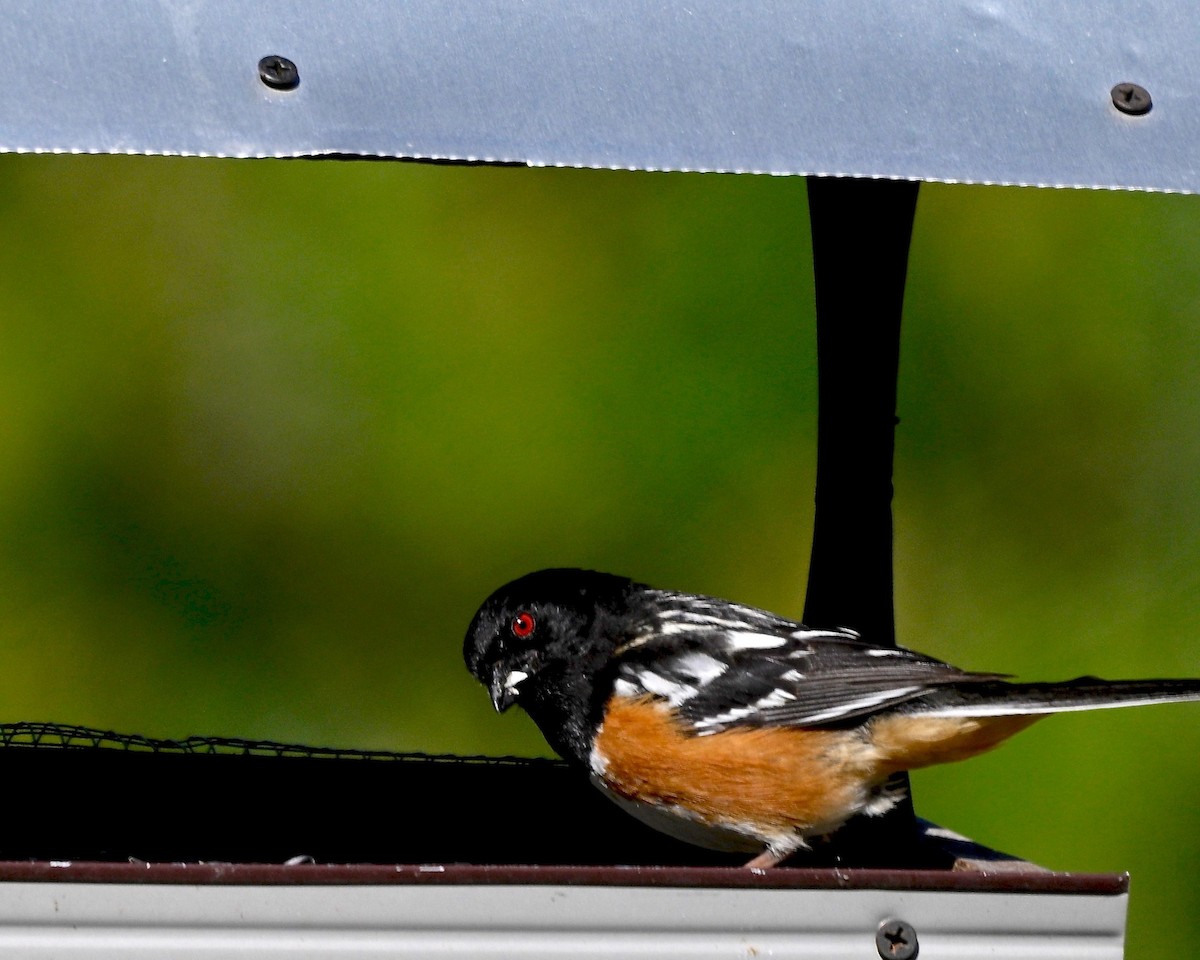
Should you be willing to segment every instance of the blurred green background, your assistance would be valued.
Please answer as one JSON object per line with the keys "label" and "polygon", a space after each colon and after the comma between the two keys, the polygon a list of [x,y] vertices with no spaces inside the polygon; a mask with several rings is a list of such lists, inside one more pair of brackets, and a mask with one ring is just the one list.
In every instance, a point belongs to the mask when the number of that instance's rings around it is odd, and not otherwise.
{"label": "blurred green background", "polygon": [[[802,179],[298,162],[3,156],[0,175],[0,720],[57,720],[164,737],[210,734],[395,750],[544,754],[541,736],[518,711],[498,719],[459,661],[462,633],[479,600],[507,578],[546,565],[596,566],[674,588],[714,593],[795,615],[801,610],[811,528],[816,384],[810,247]],[[902,356],[897,472],[897,613],[900,642],[965,666],[1034,677],[1200,675],[1200,268],[1200,205],[1189,197],[925,185],[912,250]],[[989,757],[915,776],[919,812],[971,836],[1062,870],[1134,872],[1130,958],[1178,957],[1199,935],[1200,706],[1186,705],[1053,718]]]}

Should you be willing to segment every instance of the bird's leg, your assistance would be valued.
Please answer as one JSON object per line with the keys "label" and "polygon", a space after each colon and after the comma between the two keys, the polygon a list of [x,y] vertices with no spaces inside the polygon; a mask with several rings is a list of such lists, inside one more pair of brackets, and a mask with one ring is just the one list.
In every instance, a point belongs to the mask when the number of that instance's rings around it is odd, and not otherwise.
{"label": "bird's leg", "polygon": [[746,869],[767,869],[777,865],[794,851],[787,849],[778,850],[769,846],[764,851],[753,858],[744,865]]}

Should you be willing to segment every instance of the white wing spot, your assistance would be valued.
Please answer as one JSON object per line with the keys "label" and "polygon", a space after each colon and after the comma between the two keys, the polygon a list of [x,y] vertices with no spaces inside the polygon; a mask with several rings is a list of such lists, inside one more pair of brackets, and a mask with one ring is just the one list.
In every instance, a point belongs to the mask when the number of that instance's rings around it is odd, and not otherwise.
{"label": "white wing spot", "polygon": [[666,636],[705,632],[710,632],[718,627],[711,623],[699,623],[689,620],[684,621],[663,621],[659,628],[659,634]]}
{"label": "white wing spot", "polygon": [[660,628],[661,632],[669,634],[683,632],[718,629],[736,629],[745,625],[742,621],[681,610],[663,611],[662,618],[663,622]]}
{"label": "white wing spot", "polygon": [[643,670],[638,673],[638,679],[645,690],[654,695],[664,698],[671,706],[677,706],[695,695],[697,691],[696,687],[670,680],[649,670]]}
{"label": "white wing spot", "polygon": [[774,635],[741,631],[727,633],[726,639],[727,645],[734,650],[759,649],[771,649],[783,646],[788,643],[788,638]]}
{"label": "white wing spot", "polygon": [[719,714],[703,718],[694,724],[696,728],[701,730],[722,725],[748,716],[755,712],[755,706],[745,706],[731,709]]}
{"label": "white wing spot", "polygon": [[805,722],[816,723],[854,713],[896,699],[901,698],[922,688],[918,686],[910,686],[890,689],[851,701],[847,701],[829,709],[805,717]]}
{"label": "white wing spot", "polygon": [[652,632],[648,631],[633,638],[618,646],[614,651],[614,656],[618,657],[622,656],[629,651],[638,647],[648,642],[654,635]]}
{"label": "white wing spot", "polygon": [[866,651],[867,655],[871,657],[886,657],[903,656],[905,652],[898,648],[874,648]]}
{"label": "white wing spot", "polygon": [[796,699],[795,695],[785,690],[777,688],[767,695],[757,700],[754,705],[755,710],[759,710],[777,706],[781,706]]}
{"label": "white wing spot", "polygon": [[802,640],[824,640],[831,639],[836,640],[857,639],[859,634],[849,630],[825,630],[801,628],[791,632],[790,636],[795,639]]}
{"label": "white wing spot", "polygon": [[780,676],[780,679],[787,682],[796,682],[805,679],[805,675],[801,672],[793,668],[788,670]]}
{"label": "white wing spot", "polygon": [[680,656],[671,664],[677,672],[701,685],[708,684],[722,675],[729,668],[727,664],[707,654],[697,651],[693,651]]}

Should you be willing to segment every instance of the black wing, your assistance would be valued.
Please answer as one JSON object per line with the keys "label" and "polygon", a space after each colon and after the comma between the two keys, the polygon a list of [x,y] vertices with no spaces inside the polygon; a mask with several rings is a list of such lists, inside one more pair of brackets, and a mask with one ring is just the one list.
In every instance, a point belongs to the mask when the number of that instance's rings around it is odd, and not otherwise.
{"label": "black wing", "polygon": [[971,673],[907,649],[870,644],[851,631],[812,630],[796,622],[754,608],[683,594],[661,593],[650,627],[619,648],[616,692],[628,695],[650,695],[667,701],[700,735],[743,726],[825,726],[854,721],[949,686],[994,682],[1003,675]]}

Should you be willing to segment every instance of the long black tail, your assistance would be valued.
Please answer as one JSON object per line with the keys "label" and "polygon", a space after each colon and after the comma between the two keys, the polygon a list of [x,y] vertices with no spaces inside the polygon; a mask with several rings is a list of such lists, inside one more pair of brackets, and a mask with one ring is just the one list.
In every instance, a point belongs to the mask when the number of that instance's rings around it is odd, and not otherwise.
{"label": "long black tail", "polygon": [[1108,681],[1093,677],[1081,677],[1073,680],[1060,682],[1015,683],[993,681],[944,687],[912,703],[912,710],[923,715],[976,717],[1042,714],[1200,700],[1200,679],[1159,679]]}

